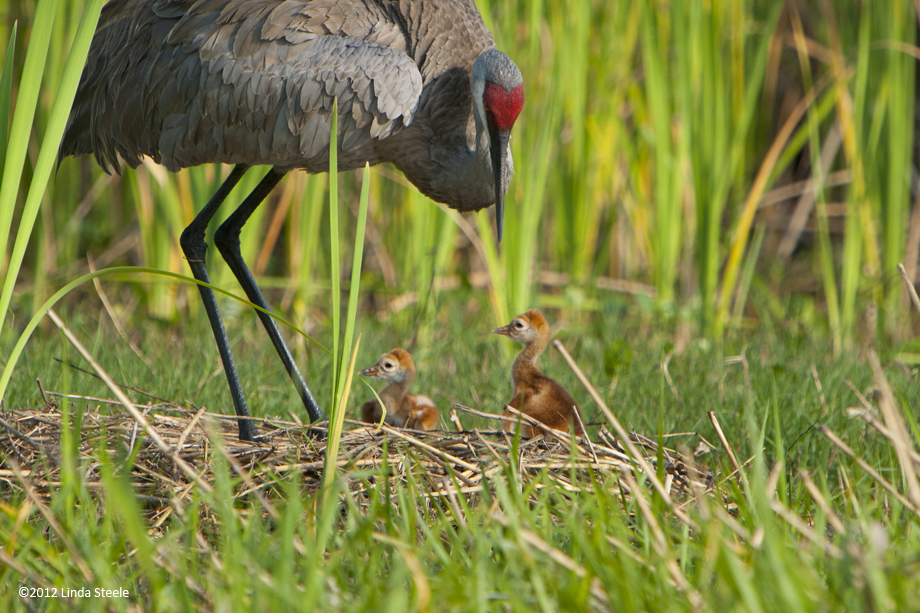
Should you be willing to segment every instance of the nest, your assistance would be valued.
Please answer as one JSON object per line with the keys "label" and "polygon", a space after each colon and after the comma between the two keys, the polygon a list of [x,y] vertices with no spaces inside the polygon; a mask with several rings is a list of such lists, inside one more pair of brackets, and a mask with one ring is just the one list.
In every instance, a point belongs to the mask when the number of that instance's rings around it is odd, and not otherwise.
{"label": "nest", "polygon": [[[308,425],[275,419],[257,419],[262,437],[256,444],[238,441],[236,418],[186,408],[170,403],[134,405],[128,414],[116,400],[84,399],[95,401],[80,417],[79,470],[88,489],[101,490],[103,453],[112,459],[133,457],[130,479],[134,492],[153,516],[167,511],[173,500],[186,496],[195,482],[209,489],[214,476],[214,456],[223,456],[239,480],[235,494],[239,498],[254,494],[262,501],[283,495],[275,489],[282,478],[296,470],[308,496],[321,490],[328,434],[328,421]],[[384,476],[407,482],[410,475],[424,497],[453,499],[457,496],[472,497],[489,485],[490,477],[502,471],[513,461],[520,479],[550,482],[567,490],[581,490],[580,476],[592,472],[601,478],[633,470],[634,463],[620,442],[602,426],[593,440],[543,428],[546,433],[528,440],[515,440],[513,433],[498,430],[463,429],[457,411],[497,420],[508,419],[455,405],[450,418],[457,430],[413,431],[346,420],[339,444],[337,466],[350,491],[359,498],[369,494],[369,483]],[[0,412],[0,451],[5,459],[0,466],[0,488],[19,490],[45,499],[61,482],[62,416],[57,402],[47,402],[41,409]],[[629,437],[634,449],[641,450],[640,464],[657,468],[659,457],[664,460],[664,487],[668,494],[679,498],[711,488],[712,474],[671,449],[659,449],[655,441],[633,432]]]}

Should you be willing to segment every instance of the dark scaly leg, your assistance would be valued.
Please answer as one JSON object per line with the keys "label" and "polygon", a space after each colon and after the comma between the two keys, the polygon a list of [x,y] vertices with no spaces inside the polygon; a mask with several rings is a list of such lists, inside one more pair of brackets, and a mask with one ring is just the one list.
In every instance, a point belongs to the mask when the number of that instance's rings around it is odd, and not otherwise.
{"label": "dark scaly leg", "polygon": [[[240,231],[252,214],[285,174],[273,168],[239,207],[227,219],[218,229],[215,234],[215,244],[241,285],[250,301],[266,310],[270,310],[240,252]],[[265,313],[257,310],[258,315],[302,400],[311,421],[322,419],[324,415],[304,380],[273,318]]]}
{"label": "dark scaly leg", "polygon": [[[181,235],[180,244],[195,278],[203,283],[210,283],[205,260],[207,248],[205,241],[205,231],[212,217],[248,168],[243,165],[237,165],[208,203]],[[239,417],[248,418],[250,414],[243,393],[231,351],[228,338],[213,291],[208,287],[198,285],[199,289],[212,329],[227,378],[236,412]],[[258,434],[255,425],[248,419],[239,419],[239,439],[252,442]]]}

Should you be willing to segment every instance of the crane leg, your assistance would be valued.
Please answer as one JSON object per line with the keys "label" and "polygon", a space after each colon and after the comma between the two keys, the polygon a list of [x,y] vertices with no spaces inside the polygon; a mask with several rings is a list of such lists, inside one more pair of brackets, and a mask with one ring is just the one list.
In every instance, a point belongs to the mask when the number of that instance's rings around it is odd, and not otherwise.
{"label": "crane leg", "polygon": [[[236,412],[238,416],[239,438],[246,441],[253,441],[259,433],[249,418],[250,416],[230,347],[228,338],[213,291],[208,287],[200,285],[198,287],[210,322],[227,378]],[[187,259],[195,279],[209,284],[209,277],[206,266],[206,252],[205,231],[212,217],[248,168],[243,165],[237,165],[208,203],[181,235],[180,244]]]}
{"label": "crane leg", "polygon": [[[269,308],[241,254],[240,247],[240,232],[252,214],[286,173],[271,169],[254,190],[217,230],[214,238],[215,244],[236,277],[251,302],[268,312]],[[324,418],[324,414],[305,382],[273,318],[264,312],[256,310],[257,314],[261,321],[299,394],[311,421],[315,421]]]}

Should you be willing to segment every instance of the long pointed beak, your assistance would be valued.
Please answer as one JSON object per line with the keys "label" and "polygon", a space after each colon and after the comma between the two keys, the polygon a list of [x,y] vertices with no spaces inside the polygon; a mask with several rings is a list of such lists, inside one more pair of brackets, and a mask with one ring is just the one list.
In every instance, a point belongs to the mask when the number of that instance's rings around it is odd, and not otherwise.
{"label": "long pointed beak", "polygon": [[376,377],[378,373],[378,368],[376,364],[375,365],[365,369],[357,373],[360,376]]}
{"label": "long pointed beak", "polygon": [[497,237],[500,244],[503,232],[504,198],[507,187],[503,172],[510,134],[510,130],[503,130],[494,135],[491,141],[491,156],[493,169],[495,196]]}
{"label": "long pointed beak", "polygon": [[491,332],[493,333],[510,337],[511,335],[511,328],[510,324],[496,329]]}

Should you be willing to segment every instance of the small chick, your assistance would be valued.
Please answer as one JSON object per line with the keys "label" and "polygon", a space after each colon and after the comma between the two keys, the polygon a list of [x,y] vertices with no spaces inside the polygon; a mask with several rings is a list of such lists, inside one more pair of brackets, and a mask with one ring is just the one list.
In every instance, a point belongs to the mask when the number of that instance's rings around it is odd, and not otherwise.
{"label": "small chick", "polygon": [[[503,335],[526,345],[515,359],[512,367],[513,397],[508,405],[552,428],[567,432],[571,421],[574,433],[579,436],[585,435],[580,420],[575,417],[578,408],[573,398],[560,384],[544,375],[536,366],[536,360],[541,355],[548,343],[550,335],[549,325],[538,311],[532,309],[514,318],[507,326],[492,330],[497,334]],[[540,429],[522,423],[522,437],[533,437],[540,433]],[[504,422],[504,430],[514,431],[516,424],[512,422]],[[509,411],[504,410],[505,417],[515,417]]]}
{"label": "small chick", "polygon": [[[391,426],[421,430],[432,430],[437,426],[440,415],[433,401],[428,396],[408,394],[407,391],[415,379],[416,371],[411,355],[401,348],[396,348],[380,357],[376,364],[358,373],[359,375],[372,377],[389,383],[378,394],[385,405],[387,412],[384,422]],[[362,421],[375,424],[380,422],[382,410],[378,401],[375,399],[363,404],[360,409]]]}

